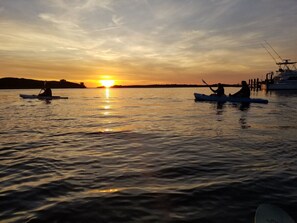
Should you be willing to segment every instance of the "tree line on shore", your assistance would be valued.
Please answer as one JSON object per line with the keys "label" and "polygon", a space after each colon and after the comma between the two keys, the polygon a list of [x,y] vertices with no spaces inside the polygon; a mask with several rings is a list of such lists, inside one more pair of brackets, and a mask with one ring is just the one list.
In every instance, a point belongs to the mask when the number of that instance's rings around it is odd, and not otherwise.
{"label": "tree line on shore", "polygon": [[[45,87],[45,81],[35,80],[31,79],[21,78],[6,77],[0,79],[0,89],[40,89]],[[60,81],[46,81],[46,86],[52,88],[86,88],[86,87],[83,82],[79,83],[75,83],[66,81],[65,79],[61,79]]]}

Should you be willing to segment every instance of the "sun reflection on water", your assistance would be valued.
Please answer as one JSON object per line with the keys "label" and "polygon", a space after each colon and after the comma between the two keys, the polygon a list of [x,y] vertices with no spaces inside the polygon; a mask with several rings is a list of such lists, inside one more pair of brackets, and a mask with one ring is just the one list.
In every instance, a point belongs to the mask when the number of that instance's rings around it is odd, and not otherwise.
{"label": "sun reflection on water", "polygon": [[109,99],[110,95],[110,91],[109,88],[105,88],[105,95],[106,99]]}
{"label": "sun reflection on water", "polygon": [[108,193],[106,194],[110,193],[114,193],[118,192],[122,190],[121,188],[111,188],[109,189],[94,189],[86,191],[87,194],[93,194],[104,193]]}

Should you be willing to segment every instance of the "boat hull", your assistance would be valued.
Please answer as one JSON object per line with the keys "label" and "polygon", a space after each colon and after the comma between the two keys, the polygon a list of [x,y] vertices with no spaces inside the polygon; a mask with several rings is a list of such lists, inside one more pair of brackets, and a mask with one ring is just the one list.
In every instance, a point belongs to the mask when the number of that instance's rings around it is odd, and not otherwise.
{"label": "boat hull", "polygon": [[194,98],[195,96],[196,101],[206,101],[223,102],[231,102],[248,103],[260,103],[267,104],[269,100],[257,98],[244,98],[234,97],[222,96],[208,95],[196,93],[194,93]]}
{"label": "boat hull", "polygon": [[45,96],[32,95],[20,94],[20,97],[24,99],[33,99],[46,100],[61,99],[68,99],[68,97],[57,96],[53,96],[49,97]]}
{"label": "boat hull", "polygon": [[295,84],[277,83],[279,84],[262,84],[261,87],[262,90],[297,90],[297,83]]}

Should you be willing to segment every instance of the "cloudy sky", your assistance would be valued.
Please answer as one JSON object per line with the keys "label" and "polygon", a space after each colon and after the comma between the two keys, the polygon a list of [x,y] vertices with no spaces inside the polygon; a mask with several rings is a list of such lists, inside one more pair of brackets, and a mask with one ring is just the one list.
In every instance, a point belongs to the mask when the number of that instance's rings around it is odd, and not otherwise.
{"label": "cloudy sky", "polygon": [[238,83],[243,79],[258,78],[264,78],[266,73],[276,69],[275,62],[261,45],[267,41],[282,57],[297,60],[297,0],[41,0],[0,0],[0,77],[20,77],[44,80],[57,80],[64,79],[77,82],[84,81],[89,87],[98,85],[98,79],[114,79],[119,84],[146,84],[177,83],[200,84],[202,78],[212,83],[218,82],[227,83]]}

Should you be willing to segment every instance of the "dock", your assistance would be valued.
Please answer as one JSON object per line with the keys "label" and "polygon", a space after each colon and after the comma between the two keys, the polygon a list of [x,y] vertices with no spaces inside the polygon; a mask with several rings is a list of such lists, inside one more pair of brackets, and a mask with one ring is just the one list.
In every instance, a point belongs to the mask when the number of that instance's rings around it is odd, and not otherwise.
{"label": "dock", "polygon": [[249,79],[248,86],[249,84],[250,89],[256,91],[261,90],[261,86],[263,82],[262,79],[260,82],[259,78],[255,78],[257,79]]}

